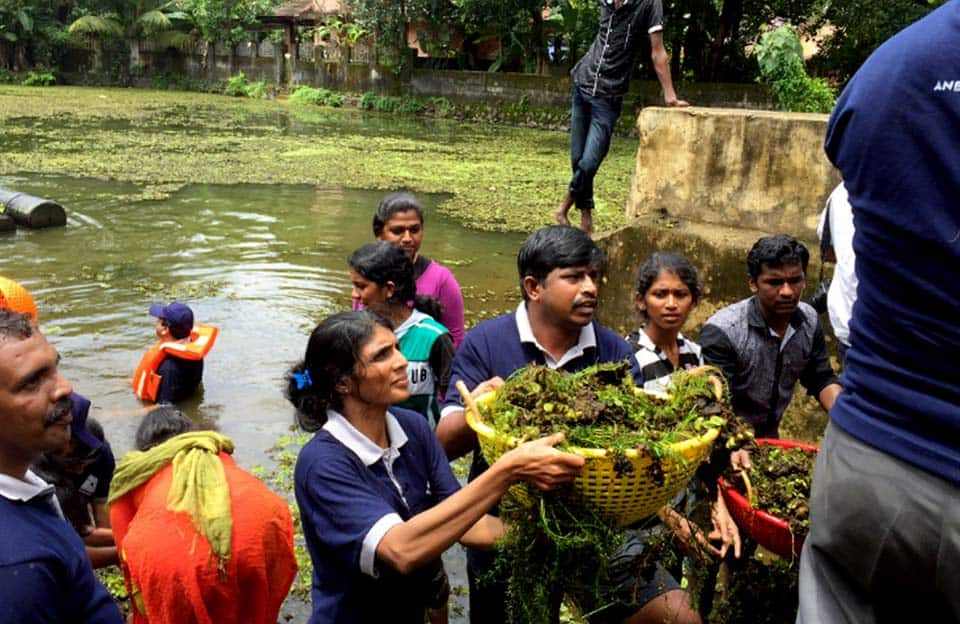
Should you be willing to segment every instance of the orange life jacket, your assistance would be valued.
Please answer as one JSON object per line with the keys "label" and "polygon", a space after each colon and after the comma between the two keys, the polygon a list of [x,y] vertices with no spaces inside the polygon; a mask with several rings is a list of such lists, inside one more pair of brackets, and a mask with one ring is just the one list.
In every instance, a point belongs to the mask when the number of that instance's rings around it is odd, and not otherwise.
{"label": "orange life jacket", "polygon": [[132,381],[132,388],[137,397],[144,400],[155,401],[162,377],[156,373],[160,364],[168,355],[188,360],[202,360],[208,353],[213,346],[218,335],[219,329],[213,326],[196,324],[191,332],[189,340],[184,342],[168,341],[157,341],[143,356],[137,368]]}

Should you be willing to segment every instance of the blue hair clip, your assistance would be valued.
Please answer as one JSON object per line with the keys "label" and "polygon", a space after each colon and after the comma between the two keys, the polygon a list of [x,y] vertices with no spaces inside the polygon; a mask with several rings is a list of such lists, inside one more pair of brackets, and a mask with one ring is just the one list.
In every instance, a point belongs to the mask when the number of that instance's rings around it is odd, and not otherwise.
{"label": "blue hair clip", "polygon": [[292,377],[296,382],[298,390],[302,390],[308,388],[312,385],[312,380],[308,370],[304,369],[302,373],[298,373],[296,372],[292,373]]}

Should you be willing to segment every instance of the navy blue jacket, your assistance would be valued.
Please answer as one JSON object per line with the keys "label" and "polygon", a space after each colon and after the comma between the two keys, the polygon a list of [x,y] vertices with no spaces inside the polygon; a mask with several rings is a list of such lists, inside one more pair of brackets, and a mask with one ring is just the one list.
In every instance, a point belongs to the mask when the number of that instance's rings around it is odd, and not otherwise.
{"label": "navy blue jacket", "polygon": [[43,499],[35,498],[28,502],[14,501],[0,496],[0,537],[3,543],[0,553],[0,622],[7,624],[123,624],[123,619],[111,596],[95,577],[80,538],[69,524],[55,513]]}
{"label": "navy blue jacket", "polygon": [[830,414],[834,424],[868,444],[953,483],[960,484],[960,296],[956,267],[960,266],[960,12],[960,2],[953,0],[889,39],[867,60],[845,89],[831,117],[826,138],[826,153],[842,173],[854,213],[856,266],[859,286],[850,324],[850,349],[841,382],[844,389]]}

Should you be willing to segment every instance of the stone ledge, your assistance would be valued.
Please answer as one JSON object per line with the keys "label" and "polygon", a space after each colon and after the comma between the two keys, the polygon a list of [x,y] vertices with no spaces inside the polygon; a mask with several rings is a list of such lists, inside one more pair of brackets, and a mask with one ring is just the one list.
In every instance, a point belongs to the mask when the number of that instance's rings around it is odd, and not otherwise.
{"label": "stone ledge", "polygon": [[642,110],[637,122],[639,141],[636,170],[626,209],[627,222],[645,215],[659,214],[697,222],[755,230],[767,233],[787,233],[803,239],[814,240],[818,215],[828,194],[839,181],[838,174],[823,152],[823,141],[828,115],[735,109],[698,108],[676,109],[650,107]]}

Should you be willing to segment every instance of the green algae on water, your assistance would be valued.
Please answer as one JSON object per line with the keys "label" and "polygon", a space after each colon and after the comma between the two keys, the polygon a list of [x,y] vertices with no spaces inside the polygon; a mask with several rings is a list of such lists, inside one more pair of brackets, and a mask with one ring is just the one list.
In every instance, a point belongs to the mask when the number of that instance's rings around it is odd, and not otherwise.
{"label": "green algae on water", "polygon": [[[487,230],[526,231],[552,222],[552,210],[565,193],[569,176],[569,138],[568,133],[443,120],[404,119],[396,116],[341,109],[324,109],[322,114],[289,103],[195,93],[125,89],[0,86],[0,141],[4,146],[0,176],[28,172],[122,180],[146,186],[142,199],[161,197],[171,189],[184,184],[309,184],[321,186],[447,194],[438,209],[468,226]],[[625,224],[623,211],[635,162],[636,139],[616,138],[596,180],[594,221],[597,229],[611,229]]]}

